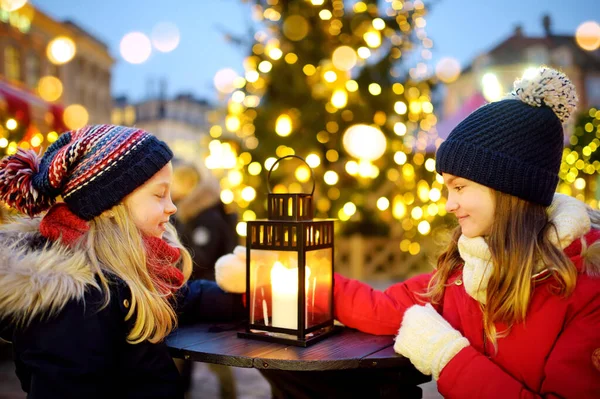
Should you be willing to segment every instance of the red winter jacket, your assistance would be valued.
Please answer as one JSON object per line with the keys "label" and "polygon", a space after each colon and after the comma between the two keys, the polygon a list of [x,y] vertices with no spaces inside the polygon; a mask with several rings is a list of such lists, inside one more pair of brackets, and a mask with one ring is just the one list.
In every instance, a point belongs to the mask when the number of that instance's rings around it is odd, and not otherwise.
{"label": "red winter jacket", "polygon": [[[515,325],[507,337],[498,339],[498,351],[496,355],[490,342],[485,342],[480,304],[467,294],[462,283],[462,271],[457,272],[449,279],[442,303],[435,307],[448,322],[468,339],[471,345],[460,351],[443,369],[438,380],[438,389],[445,398],[600,398],[600,278],[581,273],[583,267],[582,246],[579,238],[564,250],[580,271],[573,294],[566,298],[551,293],[552,278],[537,281],[525,322]],[[405,309],[415,304],[423,304],[423,300],[415,293],[426,291],[431,274],[422,275],[394,285],[383,292],[374,290],[366,284],[335,274],[335,316],[342,324],[371,334],[388,335],[397,334]],[[585,236],[588,245],[600,239],[600,231],[593,230]],[[496,331],[503,331],[503,326],[498,322]]]}

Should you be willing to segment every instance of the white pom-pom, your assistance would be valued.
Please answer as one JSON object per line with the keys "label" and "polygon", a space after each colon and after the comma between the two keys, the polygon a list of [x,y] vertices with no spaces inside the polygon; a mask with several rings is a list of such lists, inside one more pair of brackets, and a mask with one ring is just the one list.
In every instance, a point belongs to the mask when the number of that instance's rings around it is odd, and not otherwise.
{"label": "white pom-pom", "polygon": [[562,123],[566,122],[576,108],[578,100],[576,91],[574,86],[566,75],[556,70],[546,67],[540,67],[535,71],[527,74],[514,82],[514,90],[508,97],[518,99],[532,106],[539,107],[543,105],[550,107],[554,112]]}

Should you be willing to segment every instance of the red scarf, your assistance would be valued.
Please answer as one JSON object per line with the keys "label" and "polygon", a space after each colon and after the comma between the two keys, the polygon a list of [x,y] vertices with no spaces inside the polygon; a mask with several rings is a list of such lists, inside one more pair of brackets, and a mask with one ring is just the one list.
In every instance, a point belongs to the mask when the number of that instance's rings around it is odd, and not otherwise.
{"label": "red scarf", "polygon": [[[184,275],[174,264],[180,259],[180,250],[170,245],[160,238],[143,236],[143,240],[147,255],[147,267],[153,281],[157,289],[163,294],[175,293],[184,283]],[[39,229],[41,234],[45,237],[53,241],[59,240],[64,244],[68,246],[73,246],[89,229],[89,224],[84,220],[72,213],[64,203],[58,203],[53,206],[42,219]]]}

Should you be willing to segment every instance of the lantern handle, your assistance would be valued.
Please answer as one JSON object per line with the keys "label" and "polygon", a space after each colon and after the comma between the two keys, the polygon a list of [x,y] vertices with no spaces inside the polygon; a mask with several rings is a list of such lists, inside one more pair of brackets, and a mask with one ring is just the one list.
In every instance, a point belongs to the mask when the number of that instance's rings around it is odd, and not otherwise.
{"label": "lantern handle", "polygon": [[300,160],[305,163],[308,167],[311,175],[311,179],[313,184],[312,189],[310,195],[313,195],[315,190],[315,185],[316,185],[313,172],[312,169],[305,159],[299,156],[295,155],[289,155],[282,157],[278,158],[268,171],[267,180],[268,193],[270,194],[272,193],[270,179],[271,173],[279,162],[287,158],[296,158]]}

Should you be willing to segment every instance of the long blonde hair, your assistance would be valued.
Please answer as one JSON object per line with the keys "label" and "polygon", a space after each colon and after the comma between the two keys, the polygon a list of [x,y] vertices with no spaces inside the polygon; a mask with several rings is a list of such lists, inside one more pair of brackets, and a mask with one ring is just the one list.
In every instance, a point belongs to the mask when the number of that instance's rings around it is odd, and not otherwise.
{"label": "long blonde hair", "polygon": [[[577,269],[563,251],[551,242],[550,237],[558,235],[555,225],[548,218],[546,207],[494,190],[495,202],[495,214],[491,232],[486,239],[491,255],[493,272],[488,282],[486,297],[486,304],[482,306],[485,336],[496,346],[496,338],[506,336],[513,324],[524,321],[533,291],[532,280],[541,267],[549,270],[554,279],[553,287],[557,295],[569,296],[575,288],[577,276]],[[464,264],[458,250],[458,241],[462,233],[459,225],[454,231],[448,246],[438,259],[436,270],[430,282],[427,296],[436,304],[442,300],[448,278]],[[600,262],[593,260],[585,265],[587,273],[594,274],[600,270]],[[583,250],[597,254],[600,249],[600,241]],[[495,322],[505,323],[509,328],[505,331],[496,333]]]}
{"label": "long blonde hair", "polygon": [[[109,278],[106,274],[111,274],[123,280],[131,291],[131,301],[125,320],[134,319],[132,328],[128,333],[127,342],[134,344],[147,340],[153,343],[161,341],[176,327],[177,321],[175,312],[170,302],[172,296],[160,292],[147,267],[148,258],[141,233],[133,222],[125,205],[119,204],[89,222],[90,228],[79,244],[85,252],[92,271],[99,276],[105,297],[105,306],[110,302]],[[192,269],[192,261],[189,252],[182,246],[173,227],[169,224],[163,238],[171,245],[180,249],[181,258],[176,266],[182,271],[187,281]]]}

